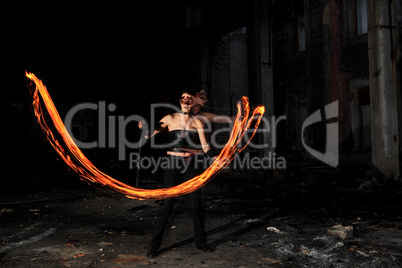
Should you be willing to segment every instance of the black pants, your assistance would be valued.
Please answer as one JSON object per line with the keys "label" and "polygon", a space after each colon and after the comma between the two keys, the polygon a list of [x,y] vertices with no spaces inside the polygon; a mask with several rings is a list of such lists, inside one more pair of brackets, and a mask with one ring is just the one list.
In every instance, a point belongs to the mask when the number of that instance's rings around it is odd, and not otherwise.
{"label": "black pants", "polygon": [[[170,167],[164,170],[164,181],[163,186],[166,188],[174,186],[195,177],[198,173],[195,167],[194,158],[192,157],[188,158],[173,156],[169,156]],[[204,221],[200,189],[199,189],[187,195],[189,197],[191,204],[191,213],[194,230],[194,238],[196,245],[201,247],[206,244],[206,240],[204,230]],[[150,244],[150,248],[155,249],[159,248],[161,244],[164,231],[169,218],[172,212],[175,198],[162,200],[164,201],[157,217],[154,229],[153,237]]]}

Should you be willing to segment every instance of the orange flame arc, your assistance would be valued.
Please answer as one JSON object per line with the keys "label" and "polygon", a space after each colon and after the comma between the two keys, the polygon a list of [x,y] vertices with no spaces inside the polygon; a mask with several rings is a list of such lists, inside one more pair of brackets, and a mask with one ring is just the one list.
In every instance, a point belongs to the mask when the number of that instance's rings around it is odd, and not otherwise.
{"label": "orange flame arc", "polygon": [[[227,143],[215,160],[203,173],[193,178],[174,187],[157,189],[143,189],[134,187],[121,182],[115,179],[96,168],[77,146],[68,132],[57,110],[47,89],[41,80],[36,77],[33,73],[26,72],[25,76],[35,84],[35,88],[31,86],[30,90],[32,101],[32,110],[37,122],[45,136],[47,140],[55,150],[63,161],[70,167],[70,169],[77,173],[82,180],[107,186],[114,190],[125,194],[128,198],[137,199],[159,199],[172,198],[190,193],[198,189],[210,181],[222,168],[226,167],[235,156],[235,153],[243,150],[248,144],[255,134],[265,110],[263,106],[258,106],[252,113],[251,118],[258,115],[252,134],[246,143],[240,150],[237,146],[250,126],[253,120],[248,120],[250,111],[248,97],[242,97],[242,105],[237,104],[238,113],[229,139]],[[42,100],[55,128],[60,136],[64,145],[64,148],[46,123],[39,96],[41,96]]]}

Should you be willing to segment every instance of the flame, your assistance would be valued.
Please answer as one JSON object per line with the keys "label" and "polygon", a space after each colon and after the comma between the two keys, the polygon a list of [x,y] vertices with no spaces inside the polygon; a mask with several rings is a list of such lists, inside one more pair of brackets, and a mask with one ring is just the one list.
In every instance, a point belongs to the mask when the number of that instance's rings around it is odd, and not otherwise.
{"label": "flame", "polygon": [[[235,153],[243,150],[248,144],[255,134],[265,110],[263,106],[259,106],[252,112],[251,119],[258,115],[253,133],[245,145],[240,150],[237,146],[250,126],[253,120],[248,120],[250,111],[249,103],[247,97],[241,97],[242,104],[238,103],[237,106],[238,113],[228,142],[214,161],[203,173],[183,183],[173,187],[157,189],[145,189],[137,188],[123,183],[115,179],[96,168],[92,163],[83,153],[74,142],[67,130],[44,84],[32,73],[25,72],[26,77],[32,81],[36,86],[31,86],[30,90],[32,101],[32,110],[37,122],[45,136],[47,140],[70,169],[77,173],[81,180],[101,184],[124,194],[129,198],[136,199],[162,199],[176,197],[190,193],[198,189],[210,181],[222,168],[226,167],[235,156]],[[39,96],[41,96],[42,100],[55,128],[60,136],[64,145],[64,148],[46,123]]]}

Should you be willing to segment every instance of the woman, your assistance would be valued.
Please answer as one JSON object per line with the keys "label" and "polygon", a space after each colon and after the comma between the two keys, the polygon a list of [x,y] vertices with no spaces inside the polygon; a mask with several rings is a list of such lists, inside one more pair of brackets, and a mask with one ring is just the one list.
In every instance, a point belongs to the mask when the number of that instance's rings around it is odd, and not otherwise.
{"label": "woman", "polygon": [[[212,152],[206,140],[204,132],[203,123],[198,119],[193,116],[191,110],[194,104],[193,93],[188,90],[182,92],[180,100],[181,112],[167,115],[159,121],[159,126],[151,136],[144,136],[148,139],[159,133],[164,129],[168,129],[168,137],[170,147],[166,150],[169,157],[169,168],[164,169],[164,179],[163,186],[166,188],[177,185],[198,175],[197,169],[195,167],[195,156],[204,152],[208,157],[212,158]],[[188,194],[191,200],[191,209],[194,231],[194,238],[197,249],[208,251],[204,229],[204,222],[200,189]],[[175,198],[164,200],[159,214],[157,218],[153,235],[147,254],[148,257],[154,257],[158,255],[158,248],[160,247],[164,231],[169,217],[172,211]],[[141,129],[144,123],[139,123]]]}

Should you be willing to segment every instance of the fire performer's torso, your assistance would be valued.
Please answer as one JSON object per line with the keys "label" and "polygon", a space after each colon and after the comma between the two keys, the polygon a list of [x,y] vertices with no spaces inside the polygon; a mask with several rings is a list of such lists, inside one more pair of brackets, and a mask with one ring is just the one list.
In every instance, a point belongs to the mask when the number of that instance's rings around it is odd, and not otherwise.
{"label": "fire performer's torso", "polygon": [[193,154],[198,153],[202,153],[199,136],[197,130],[195,129],[190,130],[184,129],[174,129],[176,130],[169,131],[168,134],[168,141],[171,146],[168,150],[168,155],[170,151],[171,152],[191,153]]}

